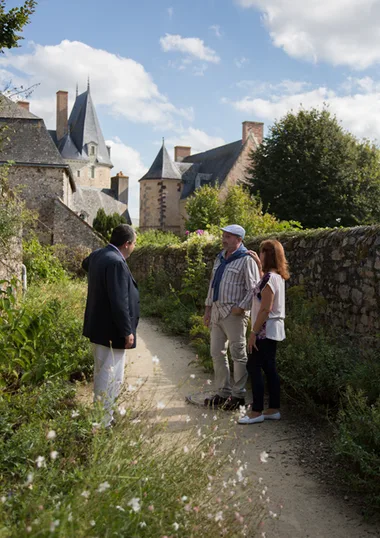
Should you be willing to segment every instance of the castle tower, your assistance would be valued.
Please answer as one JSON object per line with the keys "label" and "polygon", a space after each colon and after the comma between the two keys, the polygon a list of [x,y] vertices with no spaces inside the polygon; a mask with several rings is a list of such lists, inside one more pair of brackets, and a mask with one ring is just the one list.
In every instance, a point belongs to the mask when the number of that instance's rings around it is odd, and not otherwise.
{"label": "castle tower", "polygon": [[159,229],[165,231],[170,231],[176,233],[180,233],[180,209],[179,205],[182,176],[176,164],[171,160],[163,142],[162,146],[151,167],[147,173],[139,180],[140,186],[140,229]]}

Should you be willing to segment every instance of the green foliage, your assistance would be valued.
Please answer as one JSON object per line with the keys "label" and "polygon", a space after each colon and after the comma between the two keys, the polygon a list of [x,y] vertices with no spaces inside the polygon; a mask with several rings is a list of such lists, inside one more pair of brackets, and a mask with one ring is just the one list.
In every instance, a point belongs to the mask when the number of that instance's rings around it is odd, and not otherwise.
{"label": "green foliage", "polygon": [[64,269],[69,275],[74,276],[83,276],[86,274],[81,265],[82,261],[91,253],[91,249],[80,245],[76,247],[69,246],[62,244],[55,244],[52,248],[53,254],[59,261]]}
{"label": "green foliage", "polygon": [[6,12],[6,0],[0,0],[0,52],[3,53],[3,48],[11,49],[19,46],[19,41],[24,38],[16,34],[21,31],[25,25],[29,23],[30,16],[34,13],[37,2],[34,0],[25,0],[24,4],[20,7],[15,7]]}
{"label": "green foliage", "polygon": [[[352,488],[356,491],[371,497],[371,504],[374,509],[380,509],[380,398],[370,406],[366,395],[361,391],[355,391],[349,387],[344,397],[337,421],[337,434],[334,445],[335,452],[340,461],[345,464],[346,478]],[[379,376],[376,383],[379,384]]]}
{"label": "green foliage", "polygon": [[58,282],[67,279],[67,274],[58,258],[55,255],[54,248],[48,245],[42,245],[35,236],[31,236],[23,241],[23,261],[27,269],[28,281],[31,283],[43,280],[47,282]]}
{"label": "green foliage", "polygon": [[194,195],[188,201],[186,205],[186,210],[189,216],[186,226],[189,231],[202,230],[207,230],[215,234],[222,227],[228,224],[234,223],[238,223],[245,228],[247,237],[252,237],[265,234],[297,229],[301,228],[300,223],[293,221],[280,221],[272,215],[268,213],[264,213],[262,209],[262,204],[259,198],[251,196],[247,190],[242,185],[237,185],[229,188],[224,199],[220,199],[221,195],[220,190],[216,187],[205,186],[196,190]]}
{"label": "green foliage", "polygon": [[[0,293],[0,383],[5,387],[14,389],[23,384],[35,384],[58,376],[63,379],[89,377],[92,370],[93,361],[89,348],[88,342],[82,335],[82,319],[74,316],[72,311],[67,310],[68,303],[63,297],[45,298],[40,288],[38,294],[38,298],[27,299],[18,306],[12,285],[8,285]],[[68,283],[62,283],[63,294],[71,290]]]}
{"label": "green foliage", "polygon": [[380,217],[380,207],[377,201],[380,195],[380,176],[379,151],[368,142],[358,143],[351,134],[344,132],[337,120],[328,110],[302,110],[296,114],[291,112],[271,127],[269,136],[265,138],[263,143],[252,155],[252,165],[249,172],[252,185],[252,192],[261,196],[265,210],[269,210],[280,219],[295,219],[308,228],[343,226],[354,226],[360,224],[372,224],[378,222]]}
{"label": "green foliage", "polygon": [[171,246],[176,245],[181,243],[181,239],[176,235],[170,232],[166,232],[159,230],[152,230],[154,229],[141,232],[137,229],[137,247],[142,247],[149,246],[153,247],[162,246]]}
{"label": "green foliage", "polygon": [[114,228],[120,224],[126,224],[127,222],[125,218],[116,212],[111,215],[106,214],[103,208],[99,208],[96,216],[93,222],[93,228],[98,232],[108,241],[110,240],[112,231]]}
{"label": "green foliage", "polygon": [[212,359],[210,353],[210,332],[209,328],[204,325],[203,320],[203,316],[195,314],[190,317],[191,328],[189,333],[192,345],[195,349],[197,354],[197,359],[199,363],[206,371],[211,372],[213,371],[213,364]]}
{"label": "green foliage", "polygon": [[194,195],[190,197],[186,204],[186,211],[188,215],[186,226],[189,231],[194,231],[198,229],[206,230],[211,225],[220,226],[222,215],[222,210],[219,197],[220,197],[220,192],[218,188],[206,185],[195,191]]}

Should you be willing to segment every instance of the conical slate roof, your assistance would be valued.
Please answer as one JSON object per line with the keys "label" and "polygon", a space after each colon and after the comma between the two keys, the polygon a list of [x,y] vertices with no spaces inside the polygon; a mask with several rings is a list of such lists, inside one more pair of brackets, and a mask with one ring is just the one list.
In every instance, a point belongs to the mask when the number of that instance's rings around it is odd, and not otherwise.
{"label": "conical slate roof", "polygon": [[84,160],[84,158],[78,150],[71,137],[70,133],[68,133],[58,142],[58,148],[61,154],[62,158],[69,160]]}
{"label": "conical slate roof", "polygon": [[142,177],[140,181],[150,179],[176,179],[181,180],[182,176],[180,171],[177,167],[175,163],[171,160],[169,155],[163,142],[163,144],[152,165],[147,173]]}
{"label": "conical slate roof", "polygon": [[100,164],[112,165],[102,132],[100,126],[90,92],[89,87],[88,90],[77,97],[68,122],[70,130],[71,139],[82,156],[86,158],[88,156],[86,152],[88,143],[93,142],[97,144],[97,160]]}

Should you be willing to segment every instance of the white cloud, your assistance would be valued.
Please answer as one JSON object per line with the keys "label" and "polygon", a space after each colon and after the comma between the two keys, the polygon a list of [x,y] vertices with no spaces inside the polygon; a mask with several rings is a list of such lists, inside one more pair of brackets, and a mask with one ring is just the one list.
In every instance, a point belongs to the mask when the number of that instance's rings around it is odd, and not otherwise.
{"label": "white cloud", "polygon": [[176,51],[188,55],[189,57],[208,62],[215,63],[220,63],[220,58],[215,51],[204,44],[204,41],[197,37],[185,38],[179,35],[166,34],[165,37],[160,37],[160,44],[163,51],[168,52]]}
{"label": "white cloud", "polygon": [[173,7],[169,7],[168,9],[167,7],[167,12],[170,19],[172,19],[174,14],[174,10]]}
{"label": "white cloud", "polygon": [[112,175],[116,175],[120,170],[129,177],[129,212],[132,218],[138,218],[139,214],[139,185],[138,181],[145,174],[147,170],[142,161],[139,152],[123,143],[119,138],[116,137],[106,141],[107,145],[111,146],[111,157],[114,167],[112,171]]}
{"label": "white cloud", "polygon": [[191,127],[186,130],[182,131],[177,138],[169,138],[165,139],[165,143],[168,148],[173,148],[177,145],[190,146],[192,149],[192,154],[201,152],[226,144],[223,138],[216,136],[209,135],[204,131]]}
{"label": "white cloud", "polygon": [[[96,49],[83,43],[64,40],[60,44],[52,46],[44,46],[32,43],[30,52],[19,54],[8,52],[0,57],[1,80],[12,79],[12,68],[24,74],[15,76],[18,84],[23,83],[25,87],[36,82],[41,83],[31,97],[31,110],[37,115],[43,116],[50,128],[55,128],[55,92],[59,89],[74,89],[77,82],[86,81],[89,75],[91,82],[91,90],[96,106],[104,106],[110,114],[128,119],[133,122],[150,124],[159,127],[175,126],[179,118],[191,121],[193,113],[191,109],[178,108],[170,102],[166,96],[161,93],[150,75],[141,64],[129,58],[119,56],[100,49]],[[71,90],[71,106],[74,97]],[[85,90],[82,85],[80,91]]]}
{"label": "white cloud", "polygon": [[290,56],[316,62],[321,60],[336,65],[347,65],[355,69],[363,69],[380,62],[380,49],[377,45],[379,32],[380,6],[380,0],[307,0],[234,0],[241,6],[247,8],[255,8],[263,14],[263,22],[268,29],[275,46],[283,49]]}
{"label": "white cloud", "polygon": [[249,64],[249,59],[243,56],[240,58],[235,58],[235,61],[234,59],[235,64],[239,69],[243,67],[248,64]]}
{"label": "white cloud", "polygon": [[[322,86],[306,90],[293,93],[280,88],[291,88],[290,81],[285,81],[277,86],[276,90],[266,93],[266,98],[249,95],[239,100],[233,101],[223,98],[223,102],[231,105],[237,110],[244,113],[252,119],[271,123],[275,120],[280,118],[291,110],[296,111],[301,108],[308,109],[312,107],[319,108],[328,105],[330,111],[336,115],[338,119],[342,121],[343,126],[359,137],[365,137],[375,139],[380,139],[380,81],[376,81],[368,77],[358,79],[350,78],[341,87],[339,92]],[[300,84],[296,83],[295,87]]]}
{"label": "white cloud", "polygon": [[212,31],[213,31],[216,37],[221,38],[222,36],[221,27],[218,25],[212,25],[208,28]]}

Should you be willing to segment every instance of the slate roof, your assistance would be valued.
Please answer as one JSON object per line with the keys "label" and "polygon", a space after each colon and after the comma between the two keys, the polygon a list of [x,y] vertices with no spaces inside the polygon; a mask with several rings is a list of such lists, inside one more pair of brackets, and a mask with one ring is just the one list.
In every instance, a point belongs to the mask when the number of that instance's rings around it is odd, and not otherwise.
{"label": "slate roof", "polygon": [[70,133],[67,133],[58,143],[58,149],[63,159],[67,159],[68,160],[72,159],[79,160],[86,160],[78,150],[76,146],[71,137]]}
{"label": "slate roof", "polygon": [[152,165],[146,174],[142,177],[140,181],[142,180],[153,179],[157,180],[166,179],[175,179],[180,180],[182,179],[182,175],[176,163],[171,160],[169,155],[166,149],[164,144],[163,144]]}
{"label": "slate roof", "polygon": [[[104,164],[112,167],[112,165],[102,132],[100,126],[90,92],[89,87],[88,90],[77,97],[68,121],[70,137],[72,141],[83,158],[88,157],[87,152],[87,144],[93,142],[97,144],[97,160],[100,164]],[[65,158],[76,158],[74,156]]]}
{"label": "slate roof", "polygon": [[108,215],[116,212],[123,215],[126,219],[128,224],[131,224],[130,216],[125,204],[115,199],[114,191],[110,189],[99,189],[92,187],[78,186],[77,190],[72,199],[72,207],[76,212],[85,211],[89,216],[89,223],[91,226],[99,208],[103,208]]}
{"label": "slate roof", "polygon": [[41,119],[36,116],[10,99],[0,93],[0,118],[23,119]]}

